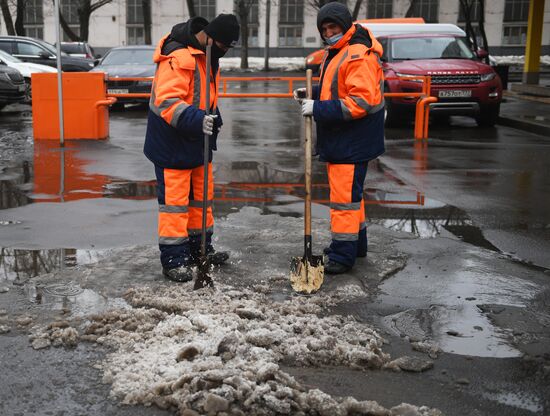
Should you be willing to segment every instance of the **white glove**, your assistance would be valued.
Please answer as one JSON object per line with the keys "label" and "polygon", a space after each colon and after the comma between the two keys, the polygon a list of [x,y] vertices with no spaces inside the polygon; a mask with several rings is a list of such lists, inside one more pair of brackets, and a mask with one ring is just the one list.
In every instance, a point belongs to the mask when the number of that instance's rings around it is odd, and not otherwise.
{"label": "white glove", "polygon": [[308,99],[304,99],[306,100],[302,100],[302,115],[305,116],[312,116],[313,114],[314,100]]}
{"label": "white glove", "polygon": [[211,135],[213,134],[214,125],[214,121],[217,116],[218,115],[205,115],[203,119],[202,128],[204,134]]}
{"label": "white glove", "polygon": [[302,101],[306,96],[306,88],[298,88],[293,91],[293,96],[296,101]]}

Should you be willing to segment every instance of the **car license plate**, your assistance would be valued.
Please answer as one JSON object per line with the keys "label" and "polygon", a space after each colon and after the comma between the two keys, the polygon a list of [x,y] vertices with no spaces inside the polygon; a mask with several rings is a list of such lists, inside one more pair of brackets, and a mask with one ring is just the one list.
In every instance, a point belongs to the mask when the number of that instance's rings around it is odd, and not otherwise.
{"label": "car license plate", "polygon": [[128,94],[129,92],[129,90],[127,89],[107,89],[107,93],[110,94]]}
{"label": "car license plate", "polygon": [[460,98],[471,97],[473,91],[469,90],[440,90],[438,93],[438,97],[441,98]]}

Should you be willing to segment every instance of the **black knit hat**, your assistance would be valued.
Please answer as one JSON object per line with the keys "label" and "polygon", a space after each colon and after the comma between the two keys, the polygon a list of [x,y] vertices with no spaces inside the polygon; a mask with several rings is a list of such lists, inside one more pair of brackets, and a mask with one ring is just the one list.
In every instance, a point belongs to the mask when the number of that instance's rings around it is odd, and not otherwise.
{"label": "black knit hat", "polygon": [[353,20],[348,8],[344,4],[337,2],[331,2],[324,5],[319,11],[317,17],[317,25],[318,29],[322,37],[322,24],[326,22],[333,22],[342,27],[344,33],[348,31],[351,27],[353,23]]}
{"label": "black knit hat", "polygon": [[232,47],[236,45],[239,39],[240,27],[235,15],[231,14],[220,14],[215,18],[204,28],[204,32],[210,37],[216,41],[220,42],[228,47]]}

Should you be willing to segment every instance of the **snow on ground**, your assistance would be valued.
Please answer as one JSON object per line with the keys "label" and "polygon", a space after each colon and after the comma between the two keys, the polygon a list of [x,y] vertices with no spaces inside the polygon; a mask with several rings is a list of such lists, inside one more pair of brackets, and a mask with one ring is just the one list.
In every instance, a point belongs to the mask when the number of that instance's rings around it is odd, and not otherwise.
{"label": "snow on ground", "polygon": [[[269,59],[269,66],[271,71],[296,71],[305,70],[305,57],[273,57]],[[233,57],[229,58],[220,58],[220,67],[222,71],[235,70],[239,70],[241,63],[241,57]],[[249,69],[255,71],[264,69],[264,57],[249,57],[248,59]]]}
{"label": "snow on ground", "polygon": [[[269,61],[270,70],[287,72],[296,71],[301,71],[305,70],[305,57],[272,57]],[[491,65],[523,65],[525,57],[522,55],[517,56],[513,55],[507,56],[496,56],[490,55]],[[222,58],[220,61],[220,68],[225,71],[232,70],[240,70],[240,65],[241,61],[240,57],[233,57],[229,58]],[[249,70],[254,71],[263,70],[264,66],[264,57],[248,57],[249,66]],[[540,57],[540,63],[543,65],[550,65],[550,55],[545,55]]]}
{"label": "snow on ground", "polygon": [[[525,55],[515,56],[512,55],[508,56],[495,56],[491,55],[490,58],[492,64],[501,65],[523,65],[525,61]],[[540,63],[543,65],[550,65],[550,55],[545,55],[540,57]]]}
{"label": "snow on ground", "polygon": [[112,384],[112,395],[126,404],[156,405],[161,408],[176,410],[182,415],[289,415],[441,415],[438,410],[404,404],[388,410],[374,401],[358,401],[351,397],[337,398],[316,389],[309,390],[279,368],[281,361],[288,365],[309,366],[337,365],[364,370],[379,370],[390,364],[390,356],[382,351],[384,340],[370,327],[349,316],[323,315],[326,307],[358,295],[354,290],[309,297],[296,296],[282,302],[274,302],[266,295],[250,289],[237,289],[219,284],[215,289],[192,291],[192,282],[154,289],[146,287],[131,289],[124,296],[131,308],[111,310],[91,317],[81,338],[113,348],[104,361],[97,366],[104,372],[104,382]]}

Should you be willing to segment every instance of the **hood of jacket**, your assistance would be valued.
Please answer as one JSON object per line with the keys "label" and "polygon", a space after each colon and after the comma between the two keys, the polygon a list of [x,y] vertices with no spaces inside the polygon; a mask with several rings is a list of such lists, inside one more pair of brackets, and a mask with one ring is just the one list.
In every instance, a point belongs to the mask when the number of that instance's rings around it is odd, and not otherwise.
{"label": "hood of jacket", "polygon": [[368,49],[382,57],[383,51],[383,47],[368,29],[359,24],[356,24],[352,26],[336,44],[329,47],[329,51],[332,50],[339,50],[347,44],[352,45],[357,44],[361,44],[365,45]]}
{"label": "hood of jacket", "polygon": [[194,35],[203,30],[208,23],[207,20],[201,17],[194,17],[185,22],[175,25],[169,34],[163,37],[158,44],[154,54],[154,62],[157,63],[166,58],[166,56],[176,50],[190,46],[196,49],[205,51]]}

